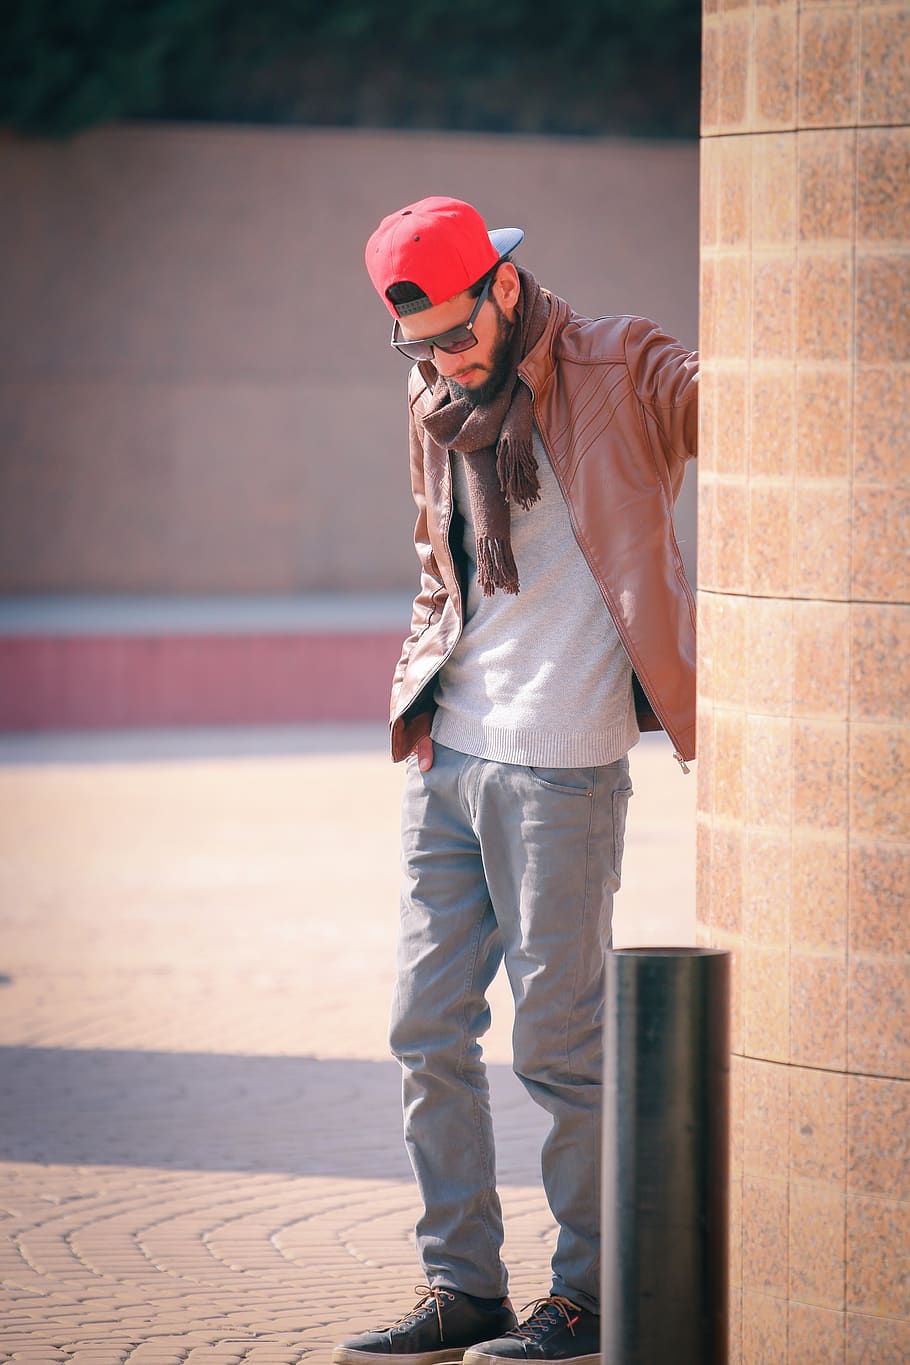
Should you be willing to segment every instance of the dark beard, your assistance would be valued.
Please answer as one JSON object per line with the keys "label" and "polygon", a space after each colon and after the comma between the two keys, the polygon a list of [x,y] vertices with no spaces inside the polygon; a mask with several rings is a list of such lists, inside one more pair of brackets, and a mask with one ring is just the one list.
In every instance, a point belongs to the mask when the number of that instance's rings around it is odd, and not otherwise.
{"label": "dark beard", "polygon": [[491,294],[490,300],[497,312],[497,334],[491,354],[491,368],[488,378],[479,386],[470,389],[461,385],[452,379],[446,379],[454,399],[464,399],[472,409],[485,405],[495,398],[507,383],[514,380],[515,372],[510,353],[516,321],[509,322]]}

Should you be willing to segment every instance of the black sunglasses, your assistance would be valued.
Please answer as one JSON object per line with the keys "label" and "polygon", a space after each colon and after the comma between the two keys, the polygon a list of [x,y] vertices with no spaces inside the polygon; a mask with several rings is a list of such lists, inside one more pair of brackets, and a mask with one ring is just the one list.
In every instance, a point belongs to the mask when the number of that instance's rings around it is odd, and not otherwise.
{"label": "black sunglasses", "polygon": [[399,330],[399,320],[394,320],[391,345],[411,360],[433,360],[433,351],[437,349],[450,354],[457,354],[477,345],[477,339],[472,332],[480,310],[486,300],[495,277],[491,275],[486,282],[467,321],[438,335],[414,340],[408,340],[401,337]]}

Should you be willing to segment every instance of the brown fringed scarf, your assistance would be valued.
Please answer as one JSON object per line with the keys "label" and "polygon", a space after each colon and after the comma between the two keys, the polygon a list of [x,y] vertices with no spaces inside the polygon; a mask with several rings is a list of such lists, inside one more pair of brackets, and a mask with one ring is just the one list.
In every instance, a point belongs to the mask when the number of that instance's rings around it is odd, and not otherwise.
{"label": "brown fringed scarf", "polygon": [[484,594],[490,597],[497,587],[516,595],[519,591],[519,579],[510,541],[510,503],[515,502],[526,510],[539,499],[538,465],[533,453],[531,391],[517,376],[517,365],[542,336],[550,306],[532,274],[518,267],[521,288],[509,357],[514,380],[506,383],[490,402],[473,408],[466,398],[453,398],[445,378],[437,376],[429,407],[423,419],[423,425],[436,442],[463,455],[476,543],[478,579]]}

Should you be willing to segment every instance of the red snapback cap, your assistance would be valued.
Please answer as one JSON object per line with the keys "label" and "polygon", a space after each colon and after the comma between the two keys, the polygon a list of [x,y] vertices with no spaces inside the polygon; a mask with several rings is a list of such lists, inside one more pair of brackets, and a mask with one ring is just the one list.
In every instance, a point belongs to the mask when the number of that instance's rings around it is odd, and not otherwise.
{"label": "red snapback cap", "polygon": [[[466,290],[522,241],[525,232],[517,227],[488,231],[480,213],[466,202],[447,197],[431,196],[406,206],[382,220],[367,242],[365,259],[370,278],[392,315],[396,317],[422,311],[439,304]],[[386,293],[391,286],[407,281],[422,290],[423,297],[406,303],[394,304]]]}

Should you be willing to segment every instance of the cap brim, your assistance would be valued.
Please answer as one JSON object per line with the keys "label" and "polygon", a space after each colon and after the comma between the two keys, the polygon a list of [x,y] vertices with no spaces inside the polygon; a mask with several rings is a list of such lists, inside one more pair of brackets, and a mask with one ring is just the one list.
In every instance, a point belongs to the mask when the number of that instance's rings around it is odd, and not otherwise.
{"label": "cap brim", "polygon": [[525,235],[522,229],[513,227],[491,230],[488,235],[500,259],[519,246]]}

